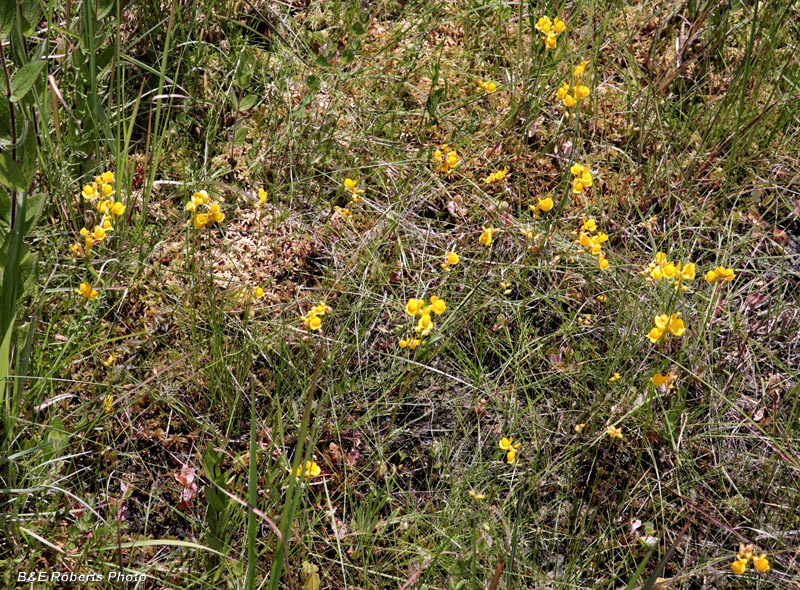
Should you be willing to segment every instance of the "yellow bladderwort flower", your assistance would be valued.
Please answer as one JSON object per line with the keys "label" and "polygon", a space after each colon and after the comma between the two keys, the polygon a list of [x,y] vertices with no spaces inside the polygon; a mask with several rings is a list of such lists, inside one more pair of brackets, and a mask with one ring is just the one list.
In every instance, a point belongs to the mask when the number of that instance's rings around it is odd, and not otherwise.
{"label": "yellow bladderwort flower", "polygon": [[499,285],[500,285],[500,289],[502,290],[504,295],[506,295],[511,294],[512,290],[511,285],[511,283],[503,281],[501,281]]}
{"label": "yellow bladderwort flower", "polygon": [[544,38],[544,44],[547,49],[552,50],[556,49],[557,43],[557,36],[553,33],[548,33]]}
{"label": "yellow bladderwort flower", "polygon": [[710,271],[705,275],[705,280],[710,283],[716,281],[724,281],[728,282],[732,281],[735,277],[735,273],[732,269],[721,266],[719,266],[715,269]]}
{"label": "yellow bladderwort flower", "polygon": [[508,168],[504,168],[504,169],[493,172],[486,177],[482,178],[482,182],[485,184],[490,184],[496,181],[501,181],[507,176],[508,172]]}
{"label": "yellow bladderwort flower", "polygon": [[303,476],[307,479],[321,475],[321,469],[317,463],[313,461],[306,461],[305,467],[301,466],[298,467],[296,473],[297,477],[301,477]]}
{"label": "yellow bladderwort flower", "polygon": [[542,33],[546,34],[550,33],[552,25],[552,20],[548,17],[544,16],[539,18],[535,26],[536,29]]}
{"label": "yellow bladderwort flower", "polygon": [[338,215],[345,219],[349,219],[353,216],[352,215],[351,211],[349,209],[337,206],[335,206],[334,209]]}
{"label": "yellow bladderwort flower", "polygon": [[657,343],[667,332],[679,338],[685,331],[685,325],[683,321],[680,317],[680,313],[675,313],[669,316],[665,314],[655,316],[654,321],[655,326],[648,332],[648,337],[652,343]]}
{"label": "yellow bladderwort flower", "polygon": [[676,378],[672,373],[663,374],[659,373],[655,373],[651,378],[651,382],[654,386],[659,387],[665,386],[669,389],[674,389],[673,381],[674,382]]}
{"label": "yellow bladderwort flower", "polygon": [[321,327],[321,318],[314,314],[312,315],[308,315],[303,318],[306,327],[312,330],[319,330]]}
{"label": "yellow bladderwort flower", "polygon": [[448,252],[445,256],[445,262],[441,263],[440,265],[444,270],[449,272],[451,269],[450,267],[458,264],[460,259],[457,253],[453,252]]}
{"label": "yellow bladderwort flower", "polygon": [[195,229],[200,229],[209,223],[209,219],[207,214],[202,213],[196,213],[192,218],[192,222]]}
{"label": "yellow bladderwort flower", "polygon": [[575,67],[573,74],[575,79],[581,79],[585,72],[586,67],[590,64],[590,61],[582,61],[579,65]]}
{"label": "yellow bladderwort flower", "polygon": [[553,209],[554,205],[554,200],[550,197],[546,197],[543,199],[539,199],[537,205],[537,209],[542,211],[547,212]]}
{"label": "yellow bladderwort flower", "polygon": [[104,413],[108,414],[109,413],[111,412],[113,404],[113,396],[111,395],[107,395],[104,399],[103,405],[104,407]]}
{"label": "yellow bladderwort flower", "polygon": [[587,98],[590,94],[590,89],[586,86],[582,84],[576,84],[574,88],[574,92],[576,100],[581,100]]}
{"label": "yellow bladderwort flower", "polygon": [[253,294],[256,299],[260,299],[264,297],[265,293],[264,289],[260,286],[256,286],[253,290]]}
{"label": "yellow bladderwort flower", "polygon": [[480,243],[485,246],[489,246],[493,240],[493,234],[495,230],[491,227],[487,228],[484,226],[482,226],[483,231],[479,238]]}
{"label": "yellow bladderwort flower", "polygon": [[268,192],[261,187],[258,192],[258,200],[255,204],[256,208],[260,208],[267,202],[268,196]]}
{"label": "yellow bladderwort flower", "polygon": [[555,32],[560,34],[566,30],[566,26],[565,22],[561,20],[557,17],[555,17],[553,23],[553,29]]}
{"label": "yellow bladderwort flower", "polygon": [[615,372],[608,380],[609,383],[612,383],[620,379],[621,378],[619,373]]}
{"label": "yellow bladderwort flower", "polygon": [[407,301],[405,312],[410,316],[415,316],[419,314],[424,306],[424,299],[419,299],[412,298]]}
{"label": "yellow bladderwort flower", "polygon": [[94,186],[87,184],[83,188],[81,194],[86,200],[90,200],[96,196],[96,192]]}
{"label": "yellow bladderwort flower", "polygon": [[608,425],[606,428],[605,433],[609,438],[611,440],[622,440],[623,438],[622,427],[617,428],[612,425]]}
{"label": "yellow bladderwort flower", "polygon": [[580,434],[585,427],[587,425],[584,423],[579,423],[574,426],[574,431],[579,434]]}
{"label": "yellow bladderwort flower", "polygon": [[446,304],[444,300],[434,295],[429,298],[431,302],[432,310],[436,315],[441,315],[446,309]]}
{"label": "yellow bladderwort flower", "polygon": [[762,553],[759,557],[753,557],[753,565],[758,571],[762,573],[766,573],[770,569],[770,565],[766,555]]}
{"label": "yellow bladderwort flower", "polygon": [[107,231],[104,227],[100,226],[95,226],[95,227],[92,233],[93,240],[99,241],[103,240],[106,236],[106,231]]}
{"label": "yellow bladderwort flower", "polygon": [[414,329],[420,336],[424,337],[430,334],[433,329],[433,324],[431,316],[428,314],[422,314],[417,324]]}
{"label": "yellow bladderwort flower", "polygon": [[477,493],[473,490],[469,490],[469,494],[473,499],[477,501],[480,500],[485,499],[486,495],[482,493]]}
{"label": "yellow bladderwort flower", "polygon": [[81,295],[85,299],[90,301],[94,299],[98,296],[98,291],[92,288],[91,284],[87,282],[83,282],[78,286],[80,287],[74,291]]}
{"label": "yellow bladderwort flower", "polygon": [[435,150],[433,158],[439,165],[437,168],[437,172],[446,174],[450,174],[454,168],[458,165],[458,159],[457,152],[450,148],[448,144],[443,144],[439,149]]}
{"label": "yellow bladderwort flower", "polygon": [[557,97],[558,99],[563,101],[569,93],[570,88],[569,84],[565,82],[558,90],[557,93]]}
{"label": "yellow bladderwort flower", "polygon": [[748,561],[745,559],[738,559],[733,562],[731,566],[733,573],[737,575],[741,575],[745,573],[747,568]]}
{"label": "yellow bladderwort flower", "polygon": [[478,86],[488,93],[494,93],[497,88],[497,84],[494,82],[488,80],[486,81],[478,81],[477,84]]}
{"label": "yellow bladderwort flower", "polygon": [[109,367],[114,363],[116,359],[114,355],[113,354],[109,354],[109,356],[104,360],[102,362],[103,365],[108,368]]}
{"label": "yellow bladderwort flower", "polygon": [[517,450],[521,446],[521,442],[514,443],[513,438],[509,437],[509,438],[504,437],[499,441],[498,445],[500,449],[506,451],[505,460],[508,464],[512,464],[515,462]]}
{"label": "yellow bladderwort flower", "polygon": [[73,244],[69,246],[69,248],[72,253],[73,257],[75,257],[79,256],[80,252],[80,245],[76,243]]}

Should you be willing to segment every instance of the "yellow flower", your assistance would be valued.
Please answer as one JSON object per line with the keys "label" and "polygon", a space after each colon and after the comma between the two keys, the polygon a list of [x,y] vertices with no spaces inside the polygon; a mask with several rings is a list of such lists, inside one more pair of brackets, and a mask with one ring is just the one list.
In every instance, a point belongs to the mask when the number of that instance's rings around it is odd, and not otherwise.
{"label": "yellow flower", "polygon": [[424,299],[419,299],[412,298],[408,300],[405,310],[409,316],[414,316],[420,314],[421,310],[424,305]]}
{"label": "yellow flower", "polygon": [[716,280],[723,281],[732,281],[735,277],[735,272],[731,269],[720,266],[715,269],[708,272],[705,276],[705,280],[710,283]]}
{"label": "yellow flower", "polygon": [[753,557],[753,564],[758,571],[762,573],[766,573],[770,568],[769,561],[766,555],[762,553],[759,557]]}
{"label": "yellow flower", "polygon": [[112,215],[119,216],[123,215],[125,211],[125,205],[121,202],[115,202],[111,207],[110,211],[111,211]]}
{"label": "yellow flower", "polygon": [[507,464],[512,464],[515,462],[516,456],[516,448],[512,448],[507,451],[506,456],[506,460]]}
{"label": "yellow flower", "polygon": [[579,79],[583,77],[586,67],[591,63],[588,61],[583,61],[577,66],[576,66],[573,73],[575,78]]}
{"label": "yellow flower", "polygon": [[429,335],[433,328],[433,323],[431,317],[428,313],[424,313],[420,318],[417,324],[414,329],[419,334],[423,337]]}
{"label": "yellow flower", "polygon": [[579,434],[585,428],[586,424],[584,423],[579,423],[581,424],[576,424],[574,427],[574,431]]}
{"label": "yellow flower", "polygon": [[557,97],[558,99],[563,101],[569,92],[569,84],[565,82],[558,90],[557,93]]}
{"label": "yellow flower", "polygon": [[577,100],[584,99],[590,95],[590,90],[587,86],[583,85],[575,85],[574,92],[575,90],[575,96]]}
{"label": "yellow flower", "polygon": [[102,361],[102,363],[105,367],[109,367],[113,364],[116,359],[114,355],[113,354],[109,354],[109,355],[106,359]]}
{"label": "yellow flower", "polygon": [[348,190],[352,191],[356,190],[357,180],[349,178],[346,178],[343,183],[344,187]]}
{"label": "yellow flower", "polygon": [[313,461],[306,461],[304,469],[302,465],[298,467],[296,473],[297,477],[305,476],[306,479],[313,477],[319,476],[321,473],[321,469],[317,463]]}
{"label": "yellow flower", "polygon": [[681,278],[685,280],[694,280],[696,273],[695,263],[686,263],[680,270]]}
{"label": "yellow flower", "polygon": [[479,83],[480,87],[484,89],[487,93],[491,93],[495,92],[497,88],[497,84],[491,81],[485,81]]}
{"label": "yellow flower", "polygon": [[500,284],[500,289],[503,290],[503,294],[507,295],[511,293],[512,291],[511,287],[511,283],[503,281],[501,281]]}
{"label": "yellow flower", "polygon": [[671,373],[664,374],[656,373],[651,378],[651,382],[654,386],[658,387],[667,386],[668,389],[674,389],[674,385],[671,384],[675,381],[675,376]]}
{"label": "yellow flower", "polygon": [[253,294],[256,299],[260,299],[264,297],[265,293],[264,289],[260,286],[256,286],[253,290]]}
{"label": "yellow flower", "polygon": [[601,294],[597,296],[597,300],[602,303],[605,303],[607,300],[607,296],[603,294]]}
{"label": "yellow flower", "polygon": [[104,411],[106,414],[110,413],[112,408],[113,402],[113,396],[111,395],[107,395],[104,399],[103,405],[104,407]]}
{"label": "yellow flower", "polygon": [[502,437],[498,444],[500,449],[504,450],[508,450],[512,448],[513,444],[513,438],[510,438]]}
{"label": "yellow flower", "polygon": [[500,181],[504,179],[508,173],[508,168],[506,167],[501,170],[499,170],[495,172],[495,176],[496,180]]}
{"label": "yellow flower", "polygon": [[78,256],[80,251],[80,245],[76,243],[71,245],[70,244],[69,248],[72,253],[73,257],[77,257]]}
{"label": "yellow flower", "polygon": [[553,209],[554,205],[553,199],[551,197],[547,197],[543,199],[539,199],[537,205],[537,209],[542,211],[547,212]]}
{"label": "yellow flower", "polygon": [[198,213],[193,216],[192,221],[193,224],[196,229],[200,229],[204,227],[210,221],[207,215],[202,213]]}
{"label": "yellow flower", "polygon": [[434,295],[430,297],[432,310],[436,315],[441,315],[446,309],[446,304],[444,300]]}
{"label": "yellow flower", "polygon": [[744,574],[747,568],[747,563],[748,563],[746,559],[738,559],[732,563],[732,571],[737,575]]}
{"label": "yellow flower", "polygon": [[554,20],[553,25],[553,29],[554,29],[556,33],[561,33],[565,31],[566,29],[566,24],[561,20],[557,17],[555,17]]}
{"label": "yellow flower", "polygon": [[573,107],[576,103],[575,99],[570,95],[568,94],[564,97],[563,102],[564,106],[569,107],[567,108]]}
{"label": "yellow flower", "polygon": [[258,202],[254,204],[257,208],[261,208],[266,202],[268,197],[268,195],[267,191],[262,188],[260,188],[258,192]]}
{"label": "yellow flower", "polygon": [[681,314],[675,313],[670,316],[670,322],[668,328],[669,332],[673,335],[678,337],[682,336],[685,331],[685,326],[683,320],[678,317]]}
{"label": "yellow flower", "polygon": [[113,172],[109,171],[107,171],[102,174],[101,178],[102,182],[107,184],[109,183],[113,183],[114,181],[114,176]]}
{"label": "yellow flower", "polygon": [[493,239],[493,234],[495,230],[491,227],[487,228],[482,226],[483,231],[479,238],[479,242],[485,246],[489,246]]}
{"label": "yellow flower", "polygon": [[556,48],[557,44],[557,39],[556,35],[552,33],[548,33],[544,38],[544,44],[547,49],[552,50]]}
{"label": "yellow flower", "polygon": [[401,348],[405,348],[409,346],[410,343],[408,339],[401,339],[398,343]]}
{"label": "yellow flower", "polygon": [[663,336],[664,332],[655,327],[650,330],[648,334],[648,339],[650,339],[651,343],[655,343]]}
{"label": "yellow flower", "polygon": [[411,340],[409,344],[409,348],[413,350],[420,346],[422,342],[420,339],[415,338]]}
{"label": "yellow flower", "polygon": [[321,328],[321,319],[317,315],[312,312],[307,315],[303,317],[306,327],[312,330],[317,330]]}
{"label": "yellow flower", "polygon": [[106,236],[106,229],[103,227],[99,226],[95,226],[95,227],[93,231],[92,236],[95,240],[99,241],[103,240]]}
{"label": "yellow flower", "polygon": [[475,501],[485,499],[486,495],[481,493],[477,493],[473,490],[469,490],[469,494]]}
{"label": "yellow flower", "polygon": [[102,186],[101,191],[103,195],[107,197],[113,193],[114,191],[113,187],[109,184],[107,184]]}
{"label": "yellow flower", "polygon": [[76,290],[76,293],[80,294],[84,298],[91,301],[98,296],[98,292],[92,288],[89,282],[82,282]]}
{"label": "yellow flower", "polygon": [[95,197],[96,196],[94,187],[91,185],[87,184],[83,186],[82,193],[82,194],[85,199],[89,200]]}
{"label": "yellow flower", "polygon": [[621,378],[619,374],[620,373],[615,372],[608,380],[609,383],[615,382],[615,381],[620,379]]}
{"label": "yellow flower", "polygon": [[448,144],[444,144],[434,152],[434,160],[440,164],[437,169],[437,172],[441,172],[449,175],[458,163],[458,159],[457,152],[449,148]]}
{"label": "yellow flower", "polygon": [[623,436],[621,427],[617,428],[612,425],[608,425],[606,428],[605,433],[611,440],[616,440],[614,439],[622,440]]}
{"label": "yellow flower", "polygon": [[539,18],[535,26],[537,30],[545,34],[550,33],[552,22],[549,17],[544,16]]}
{"label": "yellow flower", "polygon": [[456,265],[458,264],[460,259],[459,258],[458,254],[454,252],[450,252],[446,254],[446,263],[449,265]]}

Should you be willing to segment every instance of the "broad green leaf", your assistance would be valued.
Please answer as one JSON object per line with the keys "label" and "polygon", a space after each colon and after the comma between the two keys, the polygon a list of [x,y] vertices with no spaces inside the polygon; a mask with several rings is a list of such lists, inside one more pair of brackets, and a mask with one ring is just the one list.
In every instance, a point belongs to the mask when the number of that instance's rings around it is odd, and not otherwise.
{"label": "broad green leaf", "polygon": [[238,110],[242,111],[246,111],[254,107],[258,100],[258,96],[254,95],[247,95],[240,101],[239,105]]}
{"label": "broad green leaf", "polygon": [[6,147],[12,144],[9,103],[5,97],[0,98],[0,147]]}
{"label": "broad green leaf", "polygon": [[23,175],[25,188],[30,186],[37,168],[37,164],[39,152],[39,148],[37,143],[33,126],[26,122],[23,139],[17,153],[21,171]]}
{"label": "broad green leaf", "polygon": [[13,77],[11,84],[11,95],[10,99],[12,103],[17,102],[23,98],[30,90],[36,82],[43,70],[48,63],[44,61],[36,61],[25,65],[17,71]]}
{"label": "broad green leaf", "polygon": [[18,164],[12,158],[8,151],[0,153],[0,183],[12,190],[26,190],[25,178]]}

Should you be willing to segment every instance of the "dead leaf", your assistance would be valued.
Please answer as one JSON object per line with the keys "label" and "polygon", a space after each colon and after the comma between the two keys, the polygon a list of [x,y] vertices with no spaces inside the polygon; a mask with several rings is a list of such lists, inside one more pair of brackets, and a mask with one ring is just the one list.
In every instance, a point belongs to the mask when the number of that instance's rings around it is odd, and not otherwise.
{"label": "dead leaf", "polygon": [[178,509],[186,509],[192,506],[193,500],[196,496],[198,487],[195,481],[196,469],[184,463],[180,473],[174,475],[175,479],[182,487],[181,494],[181,498],[178,504]]}

